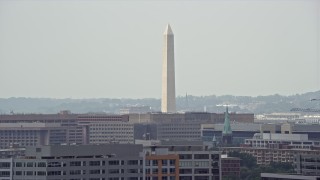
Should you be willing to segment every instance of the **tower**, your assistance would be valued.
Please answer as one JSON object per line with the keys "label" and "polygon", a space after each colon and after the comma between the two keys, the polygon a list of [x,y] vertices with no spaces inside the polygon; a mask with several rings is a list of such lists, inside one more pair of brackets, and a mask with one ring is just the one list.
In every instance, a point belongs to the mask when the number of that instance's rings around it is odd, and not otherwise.
{"label": "tower", "polygon": [[162,96],[161,107],[161,111],[165,113],[172,113],[176,112],[176,107],[175,86],[175,77],[174,56],[174,35],[171,28],[169,24],[168,24],[165,30],[164,35],[164,42],[163,55],[162,76]]}
{"label": "tower", "polygon": [[222,144],[232,144],[232,132],[230,124],[230,119],[228,111],[228,106],[226,106],[225,118],[223,131],[222,132]]}

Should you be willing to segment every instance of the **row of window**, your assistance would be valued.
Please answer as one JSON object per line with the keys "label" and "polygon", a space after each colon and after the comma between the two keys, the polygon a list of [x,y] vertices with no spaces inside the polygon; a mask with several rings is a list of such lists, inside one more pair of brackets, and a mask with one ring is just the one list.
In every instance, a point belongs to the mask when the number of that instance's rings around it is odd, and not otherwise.
{"label": "row of window", "polygon": [[210,165],[209,161],[193,161],[195,162],[191,161],[180,161],[179,164],[180,167],[194,167],[192,166],[199,167],[208,167]]}
{"label": "row of window", "polygon": [[[86,161],[71,161],[69,164],[69,166],[87,166],[87,162],[88,164],[88,166],[105,166],[106,164],[111,165],[125,165],[125,161],[123,160],[112,160],[110,161]],[[67,166],[66,162],[61,162],[57,161],[59,162],[47,162],[49,163],[43,162],[37,162],[39,163],[31,162],[17,162],[15,163],[15,167],[63,167]],[[143,164],[142,160],[128,160],[126,164],[129,165],[141,165]],[[0,168],[3,167],[10,167],[10,163],[8,162],[2,162],[4,163],[0,163]]]}
{"label": "row of window", "polygon": [[[67,172],[65,171],[47,171],[49,172],[43,171],[15,171],[15,175],[18,176],[54,176],[67,175]],[[95,169],[91,170],[73,170],[69,171],[69,174],[72,175],[84,175],[88,173],[93,175],[96,174],[106,174],[105,170],[103,168],[102,170],[98,169]],[[127,172],[130,173],[139,174],[137,173],[142,173],[143,170],[141,169],[128,169]],[[0,171],[0,177],[6,177],[10,176],[10,171]],[[113,170],[109,170],[110,175],[111,174],[115,174],[116,170],[115,169]],[[122,172],[123,168],[121,171]]]}
{"label": "row of window", "polygon": [[[168,168],[170,169],[166,168],[162,168],[161,173],[164,174],[174,174],[175,172],[175,168]],[[150,169],[146,169],[146,174],[157,174],[159,173],[158,168],[154,168]]]}
{"label": "row of window", "polygon": [[[163,166],[170,165],[170,166],[174,166],[176,161],[177,160],[161,160]],[[146,166],[158,166],[158,160],[147,160],[146,162]]]}

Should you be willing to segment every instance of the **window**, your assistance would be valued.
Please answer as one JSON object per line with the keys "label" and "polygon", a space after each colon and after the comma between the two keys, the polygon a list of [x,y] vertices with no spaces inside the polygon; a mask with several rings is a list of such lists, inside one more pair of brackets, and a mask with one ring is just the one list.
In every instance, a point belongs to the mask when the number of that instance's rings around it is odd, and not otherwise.
{"label": "window", "polygon": [[10,171],[0,171],[0,177],[10,177]]}
{"label": "window", "polygon": [[208,174],[209,173],[209,169],[195,169],[195,174]]}
{"label": "window", "polygon": [[70,170],[70,175],[80,175],[81,174],[81,170]]}
{"label": "window", "polygon": [[180,174],[192,174],[192,169],[180,169],[179,172],[180,170]]}
{"label": "window", "polygon": [[109,165],[119,165],[119,161],[109,161]]}
{"label": "window", "polygon": [[44,162],[38,162],[38,165],[36,166],[41,167],[46,167],[46,163]]}
{"label": "window", "polygon": [[146,166],[150,166],[150,160],[146,160]]}
{"label": "window", "polygon": [[128,173],[138,173],[138,169],[128,169]]}
{"label": "window", "polygon": [[38,171],[37,174],[39,176],[46,176],[46,172],[44,171]]}
{"label": "window", "polygon": [[170,166],[174,166],[176,161],[174,160],[170,160]]}
{"label": "window", "polygon": [[119,174],[120,173],[119,169],[109,169],[109,174]]}
{"label": "window", "polygon": [[153,168],[152,170],[152,174],[158,174],[158,169],[157,168]]}
{"label": "window", "polygon": [[167,168],[162,168],[162,174],[167,174],[168,172]]}
{"label": "window", "polygon": [[180,154],[179,157],[179,159],[192,159],[192,155],[190,154]]}
{"label": "window", "polygon": [[195,180],[209,180],[209,177],[207,176],[195,176]]}
{"label": "window", "polygon": [[22,163],[21,162],[17,162],[16,165],[16,167],[22,167]]}
{"label": "window", "polygon": [[138,180],[138,177],[128,177],[127,180]]}
{"label": "window", "polygon": [[88,173],[93,174],[100,174],[100,170],[98,169],[96,170],[90,170],[90,172]]}
{"label": "window", "polygon": [[17,176],[21,176],[22,175],[22,171],[16,171],[15,173]]}
{"label": "window", "polygon": [[182,167],[192,167],[193,165],[192,166],[192,161],[179,161],[179,166]]}
{"label": "window", "polygon": [[176,173],[175,172],[175,168],[170,168],[169,170],[170,174]]}
{"label": "window", "polygon": [[61,171],[48,171],[48,176],[54,176],[61,175]]}
{"label": "window", "polygon": [[33,162],[27,162],[27,167],[33,167]]}
{"label": "window", "polygon": [[192,176],[180,176],[180,180],[192,180]]}
{"label": "window", "polygon": [[158,160],[152,160],[152,165],[154,166],[158,166]]}
{"label": "window", "polygon": [[140,161],[136,160],[129,160],[128,163],[128,165],[138,165],[138,162]]}
{"label": "window", "polygon": [[26,171],[26,175],[29,176],[33,176],[34,174],[34,172],[32,171]]}
{"label": "window", "polygon": [[70,164],[70,166],[81,166],[81,161],[71,161]]}
{"label": "window", "polygon": [[195,154],[194,157],[194,159],[209,159],[209,155],[207,154]]}
{"label": "window", "polygon": [[48,162],[48,167],[61,167],[61,163],[59,162]]}
{"label": "window", "polygon": [[162,166],[167,166],[168,162],[167,160],[162,160]]}
{"label": "window", "polygon": [[89,166],[100,166],[100,161],[90,161],[89,164]]}
{"label": "window", "polygon": [[11,164],[10,162],[0,162],[0,168],[6,169],[10,168]]}
{"label": "window", "polygon": [[211,157],[211,159],[216,161],[219,160],[219,154],[212,154]]}

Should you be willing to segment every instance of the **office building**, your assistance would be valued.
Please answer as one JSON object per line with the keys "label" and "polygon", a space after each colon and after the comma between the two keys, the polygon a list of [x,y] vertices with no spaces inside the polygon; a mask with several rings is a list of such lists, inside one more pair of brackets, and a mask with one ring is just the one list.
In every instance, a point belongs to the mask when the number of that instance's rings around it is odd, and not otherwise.
{"label": "office building", "polygon": [[296,172],[299,174],[307,176],[319,176],[320,178],[320,155],[301,154],[297,154],[294,158],[294,162],[293,164]]}
{"label": "office building", "polygon": [[222,177],[227,178],[235,178],[240,179],[240,160],[242,159],[235,157],[229,157],[226,155],[221,155],[221,171]]}
{"label": "office building", "polygon": [[145,168],[146,180],[160,179],[167,180],[179,180],[179,155],[175,154],[169,154],[166,149],[157,149],[155,153],[153,153],[147,152],[145,159]]}
{"label": "office building", "polygon": [[0,179],[5,180],[9,179],[16,180],[56,180],[60,179],[69,180],[143,180],[143,160],[142,147],[141,145],[119,144],[106,144],[104,145],[73,145],[41,146],[27,147],[25,156],[21,157],[0,160]]}
{"label": "office building", "polygon": [[123,116],[115,115],[102,115],[96,114],[94,115],[82,115],[78,117],[78,121],[80,125],[88,127],[88,130],[89,134],[88,133],[89,144],[94,144],[115,143],[126,144],[130,143],[133,144],[134,142],[134,128],[133,124],[129,123],[129,121],[128,116],[124,115]]}
{"label": "office building", "polygon": [[[181,139],[179,140],[192,139],[201,139],[201,125],[215,122],[216,120],[220,122],[220,117],[224,117],[226,115],[221,116],[220,114],[201,112],[189,112],[185,113],[172,113],[168,114],[162,113],[136,114],[129,114],[129,122],[134,123],[135,132],[134,139],[146,139],[146,137],[157,140],[167,140],[169,139],[174,140]],[[230,119],[232,122],[253,121],[253,114],[234,114],[230,114]],[[251,132],[250,136],[246,136],[246,138],[254,136]],[[221,130],[219,135],[221,138]],[[248,119],[249,120],[243,120]]]}
{"label": "office building", "polygon": [[129,123],[129,115],[117,115],[95,114],[73,114],[67,111],[63,111],[57,114],[22,114],[0,115],[0,148],[10,148],[13,144],[17,144],[22,147],[29,146],[51,145],[60,144],[82,144],[97,143],[97,144],[114,142],[121,143],[133,143],[134,139],[133,132],[133,124]]}
{"label": "office building", "polygon": [[[171,169],[165,170],[165,172],[170,171],[171,176],[170,178],[174,178],[173,176],[178,174],[180,180],[221,180],[221,165],[220,152],[216,151],[209,150],[207,146],[195,144],[192,141],[190,142],[185,141],[185,142],[180,141],[179,143],[173,141],[173,142],[167,141],[169,142],[164,142],[160,145],[156,145],[148,147],[145,147],[145,151],[150,158],[157,159],[156,163],[160,163],[160,159],[170,160],[166,161],[169,165]],[[154,170],[156,172],[162,171],[162,169]],[[175,156],[172,155],[179,155]]]}
{"label": "office building", "polygon": [[272,162],[288,162],[293,163],[295,155],[299,154],[304,155],[308,154],[309,155],[315,155],[320,156],[320,141],[313,141],[309,140],[307,134],[282,134],[262,133],[258,133],[251,139],[246,139],[244,144],[239,147],[223,147],[223,150],[228,151],[226,152],[233,151],[239,151],[244,153],[248,153],[254,156],[257,160],[257,164],[266,165],[270,164]]}

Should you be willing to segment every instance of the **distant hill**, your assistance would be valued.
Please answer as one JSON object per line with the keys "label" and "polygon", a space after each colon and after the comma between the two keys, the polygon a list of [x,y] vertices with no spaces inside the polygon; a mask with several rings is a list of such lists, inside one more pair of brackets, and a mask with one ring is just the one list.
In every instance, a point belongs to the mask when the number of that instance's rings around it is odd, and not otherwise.
{"label": "distant hill", "polygon": [[[289,96],[282,96],[277,94],[273,95],[252,97],[248,96],[234,96],[230,95],[218,96],[213,95],[209,96],[195,96],[189,95],[186,97],[181,96],[177,97],[177,110],[182,111],[202,111],[206,110],[208,112],[223,112],[225,108],[217,106],[219,104],[234,104],[238,105],[230,109],[234,112],[248,112],[258,114],[262,113],[281,112],[290,112],[290,109],[295,108],[307,108],[320,109],[320,101],[311,101],[309,99],[320,98],[320,91],[315,92],[310,92],[302,94],[298,94]],[[56,113],[62,110],[69,110],[74,113],[102,112],[109,113],[118,113],[120,109],[129,105],[146,105],[151,107],[153,111],[160,111],[160,107],[161,103],[160,99],[147,98],[143,99],[113,99],[109,98],[89,99],[61,99],[39,98],[28,98],[21,97],[17,98],[0,98],[0,114],[9,114],[10,112],[17,113]]]}

